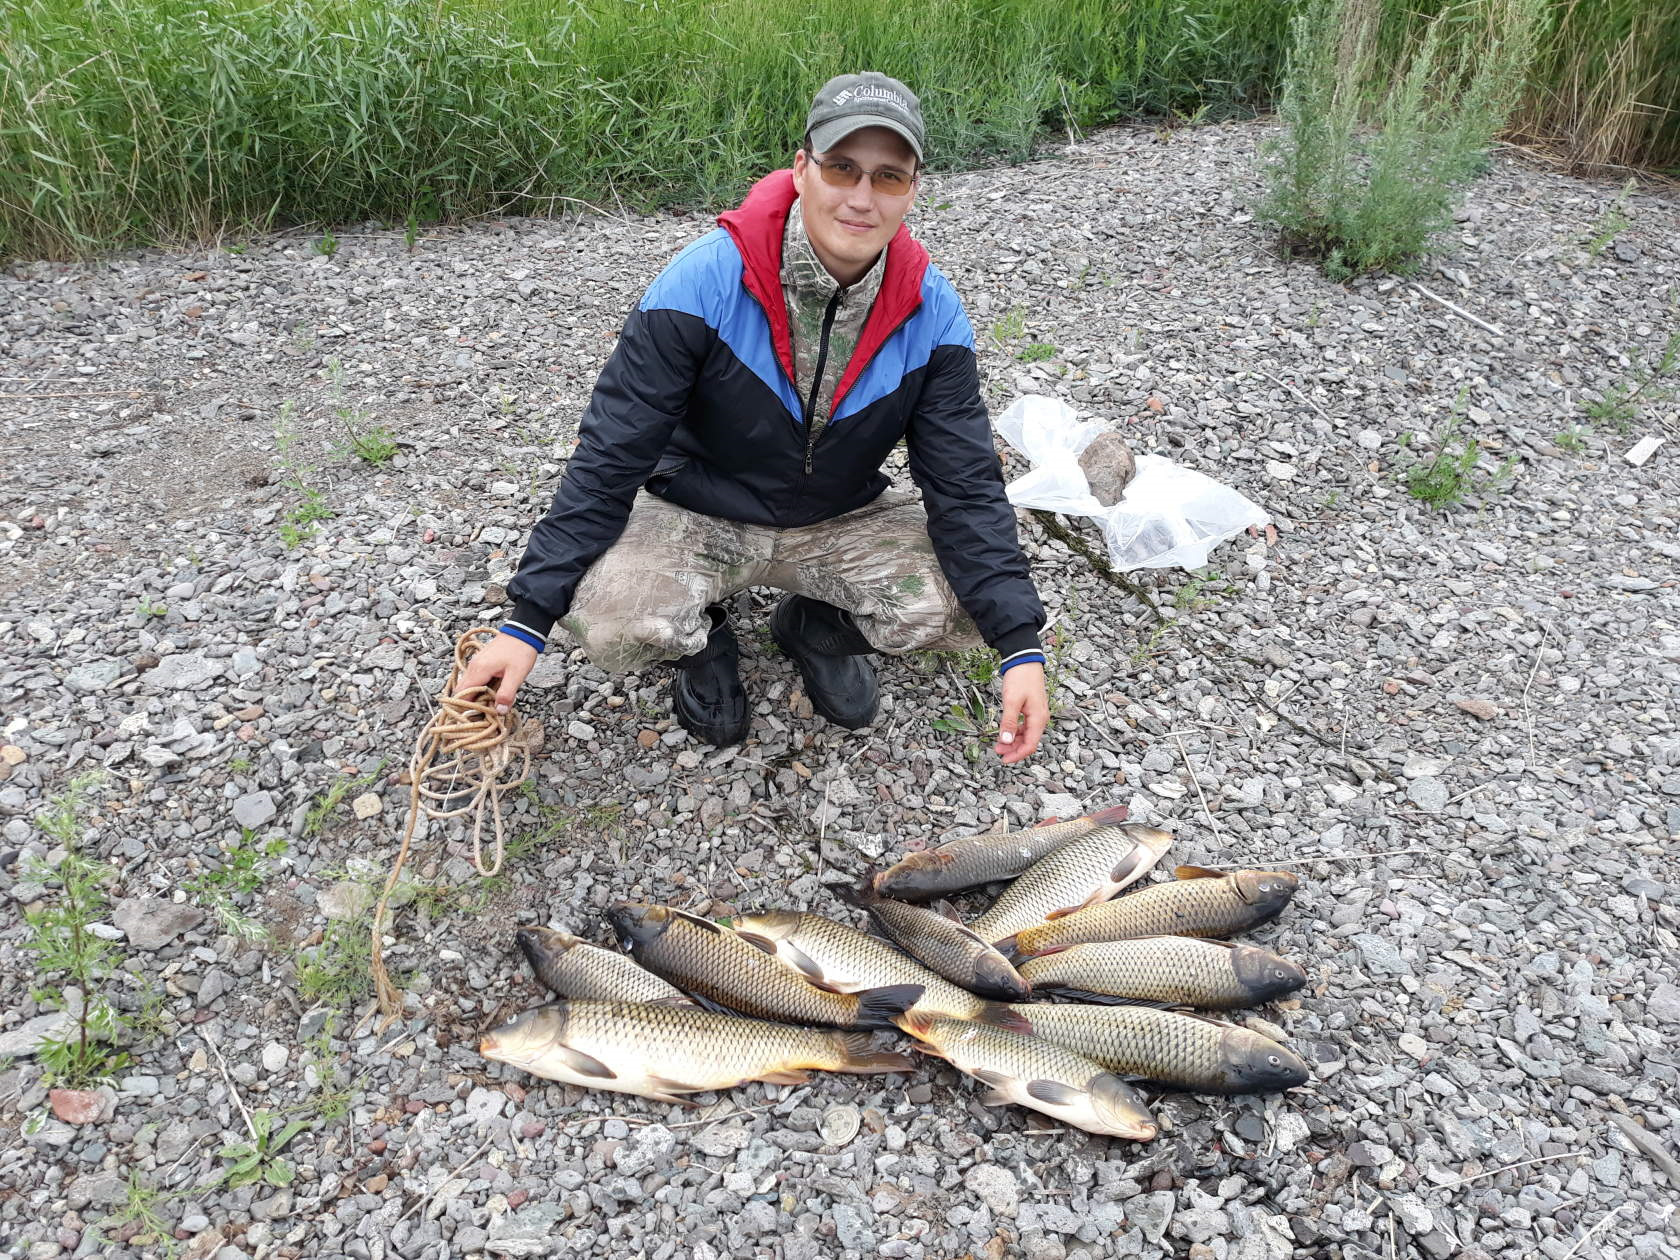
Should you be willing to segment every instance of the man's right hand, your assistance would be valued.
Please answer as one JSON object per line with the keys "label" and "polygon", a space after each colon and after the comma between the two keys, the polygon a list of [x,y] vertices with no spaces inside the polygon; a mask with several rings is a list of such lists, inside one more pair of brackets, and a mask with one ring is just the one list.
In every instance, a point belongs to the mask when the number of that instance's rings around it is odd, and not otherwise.
{"label": "man's right hand", "polygon": [[510,710],[518,689],[535,665],[539,654],[535,649],[510,634],[499,634],[471,657],[454,693],[458,695],[475,687],[494,686],[496,712],[505,713]]}

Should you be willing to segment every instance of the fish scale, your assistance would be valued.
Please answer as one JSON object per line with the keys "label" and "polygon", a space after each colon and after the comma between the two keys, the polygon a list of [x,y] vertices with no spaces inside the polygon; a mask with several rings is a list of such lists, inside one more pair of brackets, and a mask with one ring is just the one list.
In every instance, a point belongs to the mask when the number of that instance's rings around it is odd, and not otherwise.
{"label": "fish scale", "polygon": [[1051,822],[1009,833],[988,833],[966,837],[908,856],[874,878],[874,887],[881,895],[907,901],[918,901],[994,882],[1013,879],[1041,859],[1100,828],[1125,821],[1128,807],[1119,806],[1075,819]]}
{"label": "fish scale", "polygon": [[1031,1023],[1032,1033],[1085,1057],[1118,1074],[1142,1078],[1181,1089],[1222,1093],[1279,1091],[1303,1083],[1309,1077],[1305,1065],[1292,1051],[1263,1035],[1231,1023],[1145,1007],[1040,1003],[1011,1005]]}
{"label": "fish scale", "polygon": [[1023,962],[1018,970],[1037,989],[1066,989],[1143,1001],[1223,1009],[1261,1004],[1303,986],[1306,974],[1297,965],[1259,948],[1181,936],[1162,936],[1077,945]]}
{"label": "fish scale", "polygon": [[1070,843],[1030,867],[1000,895],[987,912],[968,926],[987,943],[998,944],[1045,922],[1052,914],[1073,910],[1096,900],[1106,899],[1147,873],[1172,841],[1169,833],[1138,824],[1103,827]]}

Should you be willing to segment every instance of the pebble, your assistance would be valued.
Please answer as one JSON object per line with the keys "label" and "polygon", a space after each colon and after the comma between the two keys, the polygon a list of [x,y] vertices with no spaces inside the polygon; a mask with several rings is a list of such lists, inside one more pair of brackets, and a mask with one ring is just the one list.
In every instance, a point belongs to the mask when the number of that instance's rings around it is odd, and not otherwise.
{"label": "pebble", "polygon": [[1447,807],[1450,801],[1450,791],[1439,778],[1423,777],[1412,780],[1407,790],[1407,797],[1410,802],[1426,812],[1436,813]]}
{"label": "pebble", "polygon": [[272,820],[277,814],[277,806],[270,791],[263,790],[244,794],[235,800],[232,807],[233,820],[241,827],[253,829],[260,828]]}
{"label": "pebble", "polygon": [[124,898],[116,904],[112,913],[113,923],[136,949],[157,950],[171,943],[179,936],[197,926],[204,919],[204,912],[195,906],[152,898]]}

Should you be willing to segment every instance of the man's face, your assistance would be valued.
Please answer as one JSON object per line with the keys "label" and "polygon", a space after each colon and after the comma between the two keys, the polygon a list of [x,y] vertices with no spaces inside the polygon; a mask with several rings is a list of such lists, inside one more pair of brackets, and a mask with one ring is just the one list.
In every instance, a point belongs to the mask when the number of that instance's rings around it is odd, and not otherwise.
{"label": "man's face", "polygon": [[[871,178],[862,178],[850,188],[828,183],[821,169],[801,150],[794,156],[794,182],[800,197],[805,229],[820,261],[842,286],[859,281],[896,232],[914,198],[914,191],[896,196],[877,191]],[[902,137],[887,128],[871,127],[856,130],[830,149],[814,155],[824,162],[844,160],[867,172],[886,167],[912,174],[916,169],[914,153]]]}

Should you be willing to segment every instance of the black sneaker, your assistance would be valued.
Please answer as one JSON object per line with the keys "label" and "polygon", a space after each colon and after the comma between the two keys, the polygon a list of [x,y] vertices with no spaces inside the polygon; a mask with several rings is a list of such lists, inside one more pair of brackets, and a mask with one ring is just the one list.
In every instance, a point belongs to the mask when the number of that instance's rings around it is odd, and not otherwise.
{"label": "black sneaker", "polygon": [[851,615],[835,606],[799,595],[787,595],[778,603],[771,616],[771,631],[776,644],[797,666],[814,709],[829,721],[850,730],[868,725],[876,716],[879,692],[875,671],[865,655],[873,650],[857,627]]}
{"label": "black sneaker", "polygon": [[713,622],[707,643],[703,650],[672,662],[677,667],[671,683],[672,710],[680,725],[701,741],[718,746],[737,744],[746,738],[751,722],[738,671],[738,645],[723,608],[714,604],[706,609]]}

